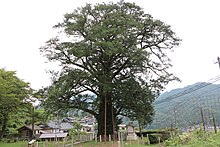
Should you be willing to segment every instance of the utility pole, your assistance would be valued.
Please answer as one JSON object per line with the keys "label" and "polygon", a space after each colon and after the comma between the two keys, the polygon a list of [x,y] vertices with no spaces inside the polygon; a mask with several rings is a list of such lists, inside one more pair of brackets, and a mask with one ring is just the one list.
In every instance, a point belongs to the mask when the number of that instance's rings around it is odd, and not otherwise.
{"label": "utility pole", "polygon": [[215,133],[217,133],[216,123],[214,113],[212,111],[212,117],[214,129]]}
{"label": "utility pole", "polygon": [[219,64],[219,69],[220,67],[220,57],[217,57],[217,62],[214,63],[217,64],[215,63]]}
{"label": "utility pole", "polygon": [[[114,118],[114,113],[113,104],[112,107],[112,125],[113,137],[112,138],[114,142],[115,140],[115,131],[114,133],[115,129],[115,125]],[[112,105],[112,100],[111,103]]]}
{"label": "utility pole", "polygon": [[32,112],[32,129],[31,140],[35,139],[34,138],[35,133],[34,130],[35,128],[34,127],[35,123],[34,125],[35,121],[35,111],[34,104],[31,109],[33,110],[31,110]]}
{"label": "utility pole", "polygon": [[106,114],[107,116],[106,112],[107,114],[107,103],[106,94],[105,92],[105,97],[104,108],[105,106],[104,111],[104,141],[106,145],[106,133],[107,127],[106,129],[107,118]]}
{"label": "utility pole", "polygon": [[177,118],[176,113],[177,111],[175,106],[174,108],[174,117],[175,129],[177,129]]}
{"label": "utility pole", "polygon": [[202,107],[200,107],[201,119],[202,119],[203,129],[205,133],[205,124],[203,112]]}

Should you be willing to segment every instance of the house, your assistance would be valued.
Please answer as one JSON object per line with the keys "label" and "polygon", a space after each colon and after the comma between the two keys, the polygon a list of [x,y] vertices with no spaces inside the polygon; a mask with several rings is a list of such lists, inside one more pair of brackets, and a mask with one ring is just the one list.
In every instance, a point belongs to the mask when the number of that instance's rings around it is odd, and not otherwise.
{"label": "house", "polygon": [[41,124],[43,125],[37,125],[41,128],[40,132],[41,134],[46,133],[51,133],[52,132],[52,128],[46,124]]}
{"label": "house", "polygon": [[94,116],[86,116],[84,117],[79,120],[78,121],[82,127],[80,131],[83,132],[87,132],[85,133],[90,134],[91,138],[94,138],[95,136],[96,131],[95,128],[96,124],[96,120],[95,120]]}
{"label": "house", "polygon": [[[34,136],[35,134],[36,139],[43,139],[41,140],[50,139],[63,139],[67,137],[68,135],[69,130],[74,128],[74,127],[71,122],[77,121],[72,118],[69,117],[61,120],[53,120],[49,121],[46,125],[42,125],[36,126],[35,124]],[[81,119],[81,125],[83,126],[81,131],[86,132],[92,134],[92,136],[95,136],[95,118],[90,116],[88,116]],[[20,136],[21,137],[27,139],[31,138],[32,132],[31,125],[27,126],[24,126],[18,129]]]}
{"label": "house", "polygon": [[85,124],[94,125],[96,124],[96,118],[95,120],[94,116],[87,115],[89,116],[86,116],[82,118],[79,120],[77,121],[81,124]]}
{"label": "house", "polygon": [[[25,125],[27,126],[23,126],[17,129],[19,135],[21,139],[28,139],[32,138],[32,125]],[[35,137],[39,137],[40,133],[40,130],[42,130],[42,128],[38,126],[34,125],[34,133]]]}
{"label": "house", "polygon": [[60,120],[52,121],[53,120],[49,121],[47,125],[50,129],[46,130],[41,130],[41,136],[40,134],[39,139],[44,140],[61,140],[65,139],[68,135],[68,131],[73,128],[74,128],[70,123],[61,121]]}
{"label": "house", "polygon": [[76,118],[68,117],[66,117],[62,119],[62,123],[63,122],[73,123],[77,121]]}
{"label": "house", "polygon": [[82,132],[93,133],[95,130],[94,125],[85,124],[81,124],[82,126],[81,130]]}
{"label": "house", "polygon": [[69,132],[67,131],[71,129],[74,128],[72,124],[71,126],[71,124],[67,122],[53,121],[49,121],[47,125],[52,129],[51,131],[52,133],[59,132]]}
{"label": "house", "polygon": [[[73,127],[70,123],[55,121],[51,121],[46,125],[40,125],[38,126],[34,125],[34,135],[36,139],[44,139],[49,138],[53,136],[56,137],[56,135],[56,134],[60,134],[57,137],[58,138],[63,138],[67,136],[68,132],[68,130],[73,128]],[[28,139],[32,138],[32,125],[26,125],[28,126],[23,126],[17,129],[20,137],[22,139]]]}

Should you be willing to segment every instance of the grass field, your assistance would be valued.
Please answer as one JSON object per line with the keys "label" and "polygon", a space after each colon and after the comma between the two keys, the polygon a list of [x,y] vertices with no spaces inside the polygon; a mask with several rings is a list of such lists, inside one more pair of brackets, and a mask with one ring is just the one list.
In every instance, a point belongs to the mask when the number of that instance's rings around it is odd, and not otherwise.
{"label": "grass field", "polygon": [[[74,147],[119,147],[119,146],[118,142],[110,142],[104,143],[90,142],[86,142],[88,143],[75,144]],[[148,147],[146,146],[151,147],[157,147],[161,145],[144,145],[143,142],[135,141],[126,141],[128,142],[123,142],[123,147]],[[0,147],[27,147],[28,142],[20,142],[10,143],[0,142]],[[54,142],[50,142],[47,144],[44,143],[46,142],[39,142],[38,145],[38,147],[63,147],[63,143],[62,142],[58,145],[55,145]],[[122,143],[121,141],[120,146],[122,147]],[[68,146],[71,147],[71,145]]]}
{"label": "grass field", "polygon": [[27,142],[22,142],[24,141],[20,142],[21,141],[13,143],[0,142],[0,147],[27,147]]}
{"label": "grass field", "polygon": [[[28,147],[28,142],[26,141],[17,141],[19,142],[12,143],[0,142],[0,147]],[[57,143],[57,145],[55,145],[55,142],[46,142],[48,143],[44,142],[38,142],[37,145],[38,143],[38,147],[55,147],[55,146],[59,147],[63,147],[63,142]]]}
{"label": "grass field", "polygon": [[[120,146],[117,142],[112,142],[102,143],[104,142],[98,143],[94,141],[78,144],[74,144],[74,147],[123,147],[166,147],[166,145],[170,147],[176,146],[177,147],[220,147],[220,131],[216,134],[213,132],[205,132],[205,133],[201,130],[195,130],[197,131],[185,133],[174,136],[170,139],[164,142],[164,144],[147,145],[145,140],[130,141],[126,141],[120,142]],[[27,147],[27,140],[26,142],[22,142],[10,143],[0,142],[0,147]],[[59,145],[55,145],[55,142],[48,142],[48,143],[41,141],[42,142],[38,142],[38,147],[64,147],[64,143],[59,141]],[[72,147],[71,142],[66,142],[67,146],[65,147]]]}
{"label": "grass field", "polygon": [[[119,143],[117,142],[112,142],[102,143],[90,142],[86,142],[88,143],[79,144],[73,147],[119,147]],[[129,142],[130,141],[126,142],[123,142],[123,146],[121,142],[120,146],[123,147],[121,146],[126,147],[157,147],[161,146],[159,144],[153,145],[145,145],[141,143],[136,142],[138,141],[133,142]]]}

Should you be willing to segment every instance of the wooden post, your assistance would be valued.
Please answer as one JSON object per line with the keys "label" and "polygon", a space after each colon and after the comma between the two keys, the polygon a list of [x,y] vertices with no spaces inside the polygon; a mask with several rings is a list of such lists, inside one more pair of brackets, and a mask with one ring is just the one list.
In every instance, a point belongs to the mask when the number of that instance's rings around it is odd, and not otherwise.
{"label": "wooden post", "polygon": [[47,147],[48,147],[48,140],[46,138],[45,145]]}
{"label": "wooden post", "polygon": [[109,143],[111,140],[111,135],[109,133]]}
{"label": "wooden post", "polygon": [[120,147],[121,137],[120,139],[121,135],[120,137],[120,132],[118,132],[118,147]]}
{"label": "wooden post", "polygon": [[123,135],[122,137],[123,133],[119,133],[121,134],[121,138],[120,136],[121,140],[122,144],[121,142],[122,146],[123,147]]}
{"label": "wooden post", "polygon": [[149,135],[147,133],[147,140],[149,146],[150,144]]}
{"label": "wooden post", "polygon": [[72,135],[72,147],[73,147],[74,142],[73,137]]}
{"label": "wooden post", "polygon": [[100,139],[100,142],[102,142],[102,136],[100,134],[100,138],[99,136]]}

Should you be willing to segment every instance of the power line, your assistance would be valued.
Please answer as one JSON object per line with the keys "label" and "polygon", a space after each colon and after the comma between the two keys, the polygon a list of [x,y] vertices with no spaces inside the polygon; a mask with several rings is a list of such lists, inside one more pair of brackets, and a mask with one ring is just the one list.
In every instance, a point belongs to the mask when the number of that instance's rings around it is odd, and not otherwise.
{"label": "power line", "polygon": [[208,91],[209,92],[206,91],[202,93],[200,93],[200,95],[203,94],[212,92],[218,90],[216,89],[220,89],[220,86],[219,86],[215,88]]}
{"label": "power line", "polygon": [[[185,95],[190,94],[191,94],[196,91],[203,88],[208,86],[220,80],[220,75],[211,79],[206,82],[204,82],[200,84],[194,86],[187,89],[182,92],[180,92],[171,96],[165,98],[159,101],[157,101],[153,104],[156,105],[172,100]],[[185,99],[183,100],[182,101],[177,103],[178,104],[173,104],[173,106],[171,106],[171,108],[166,112],[171,113],[172,113],[172,109],[177,106],[179,106],[178,109],[184,109],[184,108],[186,109],[187,108],[182,106],[184,105],[179,105],[183,103],[187,103],[193,100],[189,99],[188,100],[190,101],[188,101]],[[190,118],[189,108],[185,111],[185,115]],[[163,120],[162,122],[166,122],[166,121],[169,116],[167,115],[165,115],[167,116],[162,119]],[[220,87],[216,87],[218,88],[213,88],[212,90],[207,92],[208,93],[212,91],[214,91],[220,88]],[[219,69],[220,67],[220,58],[218,57]],[[157,123],[161,124],[161,120],[160,121],[156,120],[158,121]],[[201,93],[200,94],[200,95],[204,93],[205,92]],[[170,121],[172,122],[172,118]],[[183,118],[186,119],[185,117]],[[186,121],[188,120],[184,120]],[[181,107],[183,108],[180,108]]]}
{"label": "power line", "polygon": [[[213,95],[214,97],[210,99],[206,99],[211,96],[206,96],[205,101],[200,101],[196,100],[199,97],[188,98],[176,104],[172,107],[165,113],[163,114],[170,114],[168,115],[162,115],[163,113],[159,114],[163,117],[159,117],[161,119],[156,121],[157,123],[155,124],[160,124],[160,126],[162,122],[166,124],[167,125],[169,125],[169,123],[166,121],[169,120],[173,123],[170,123],[172,124],[178,120],[178,126],[182,126],[187,125],[187,124],[184,123],[188,123],[189,127],[190,126],[189,124],[193,122],[194,123],[202,120],[194,118],[194,121],[190,120],[192,115],[196,115],[200,116],[201,110],[197,110],[193,107],[191,107],[191,104],[195,105],[196,107],[204,109],[204,113],[207,115],[208,113],[210,116],[210,113],[205,111],[210,111],[213,113],[217,113],[218,111],[215,112],[214,109],[216,109],[216,106],[220,104],[220,102],[219,104],[220,99],[217,95]],[[175,119],[171,114],[173,113],[173,109],[174,107],[178,110],[174,113],[179,112],[179,115],[175,114],[173,114],[178,116],[179,117]],[[210,91],[213,91],[219,88],[220,87],[217,87]],[[193,104],[195,103],[195,102],[196,101],[200,103]],[[209,101],[213,101],[210,105]],[[214,107],[210,109],[209,107]],[[218,102],[216,101],[217,99],[218,101]],[[194,114],[191,113],[193,112]],[[156,118],[158,119],[158,117]],[[204,97],[203,98],[204,100]],[[214,105],[211,105],[212,104]]]}
{"label": "power line", "polygon": [[[153,104],[156,105],[172,100],[177,98],[191,93],[203,88],[208,86],[220,80],[220,76],[218,76],[209,80],[207,81],[209,82],[202,83],[200,84],[187,89],[182,92],[178,93],[163,99],[159,101],[157,101]],[[168,98],[170,99],[167,99]]]}
{"label": "power line", "polygon": [[[171,96],[172,97],[168,99],[170,100],[163,101],[158,101],[160,102],[154,105],[156,105],[160,104],[164,102],[168,102],[166,101],[172,100],[181,96],[189,94],[195,91],[203,88],[210,85],[215,82],[220,80],[220,76],[216,76],[218,77],[213,78],[207,81],[210,83],[205,83],[204,85],[204,83],[197,85],[185,90],[186,91],[181,92]],[[188,103],[191,100],[189,99],[186,99],[182,100],[183,101],[176,103],[178,104],[173,104],[173,106],[171,106],[171,108],[164,114],[167,114],[172,111],[173,107],[180,106],[180,103],[182,107],[183,105],[183,103]],[[210,91],[209,92],[217,90],[219,88],[220,88],[220,87],[219,87],[215,88]],[[166,119],[166,118],[167,117],[163,118]],[[190,100],[188,101],[186,100]],[[179,108],[181,107],[177,107]]]}

